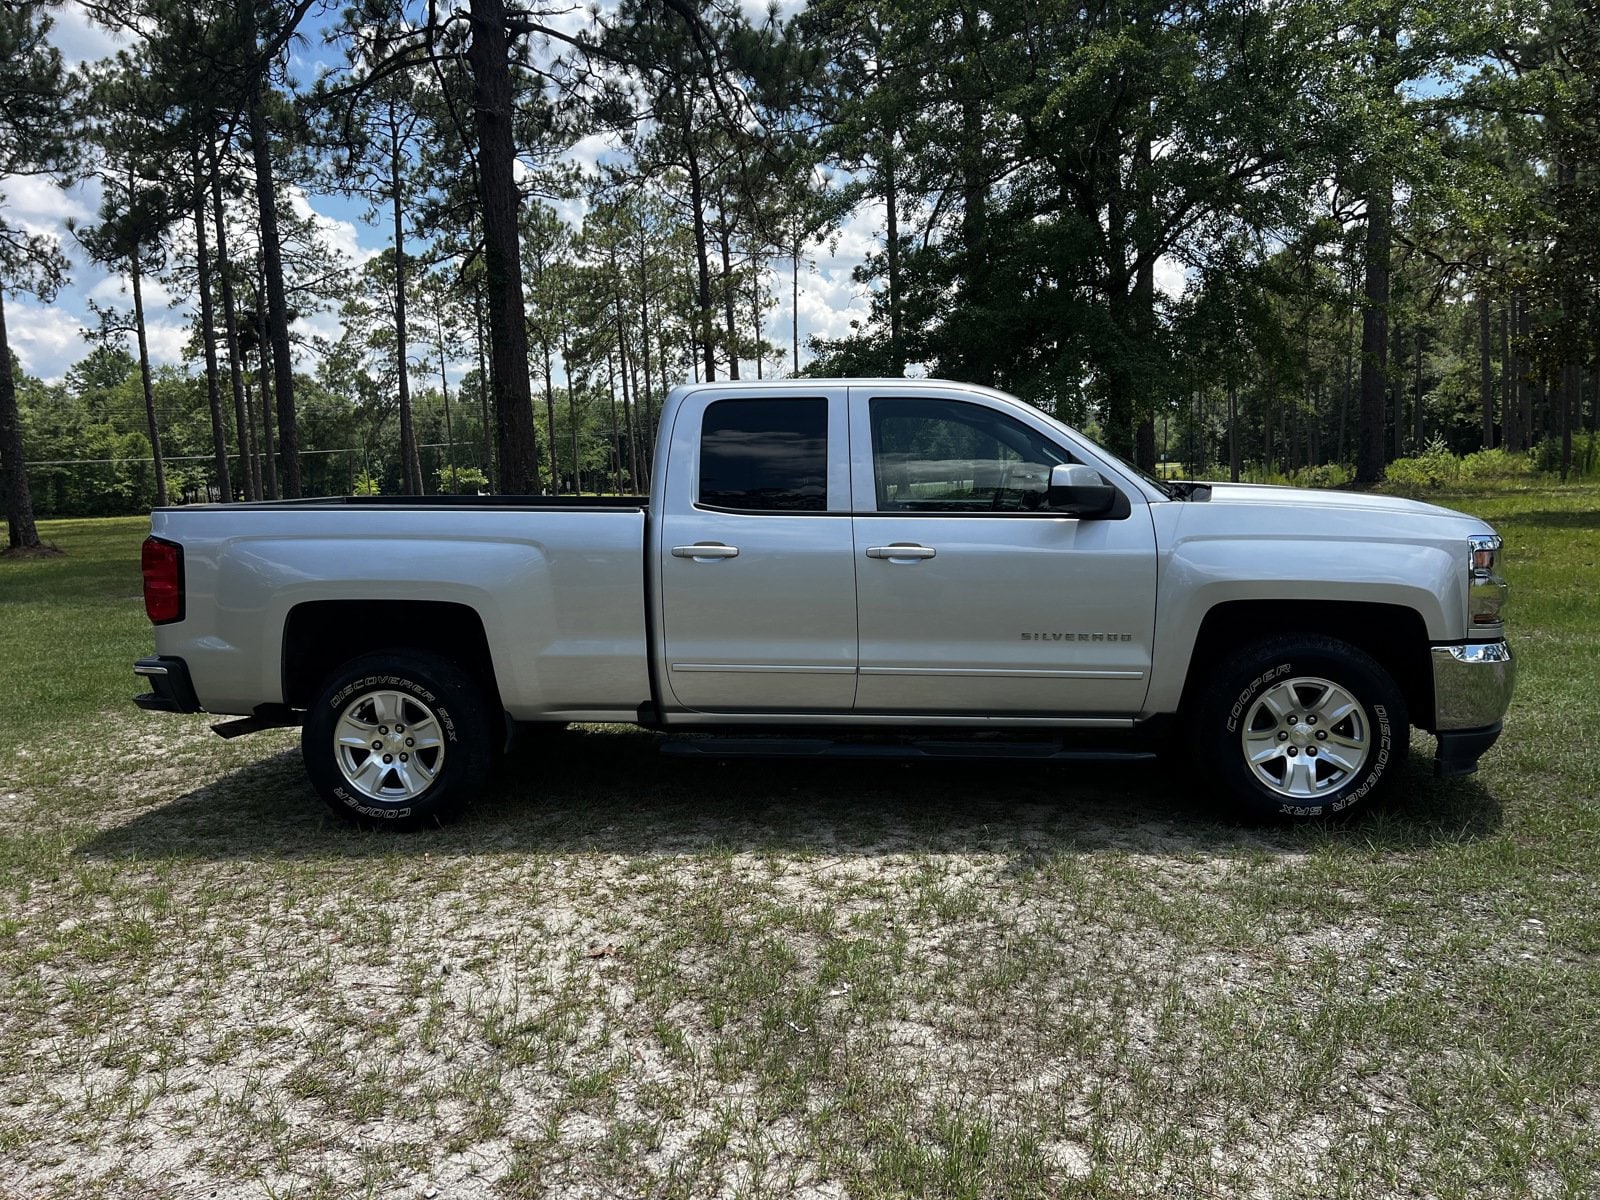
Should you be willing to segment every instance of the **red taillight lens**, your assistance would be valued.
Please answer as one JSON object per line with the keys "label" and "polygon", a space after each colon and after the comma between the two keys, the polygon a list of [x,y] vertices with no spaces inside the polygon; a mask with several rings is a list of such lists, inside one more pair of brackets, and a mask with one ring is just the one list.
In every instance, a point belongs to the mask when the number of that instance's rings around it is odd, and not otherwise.
{"label": "red taillight lens", "polygon": [[141,562],[144,585],[144,597],[147,614],[152,623],[159,624],[181,621],[184,614],[182,551],[178,545],[153,536],[143,541]]}

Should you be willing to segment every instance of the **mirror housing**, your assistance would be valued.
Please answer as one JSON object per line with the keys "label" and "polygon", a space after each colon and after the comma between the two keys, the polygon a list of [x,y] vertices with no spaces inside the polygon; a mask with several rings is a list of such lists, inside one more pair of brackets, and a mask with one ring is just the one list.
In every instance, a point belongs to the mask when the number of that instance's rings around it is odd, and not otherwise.
{"label": "mirror housing", "polygon": [[1088,517],[1103,515],[1110,511],[1115,503],[1118,493],[1094,468],[1080,464],[1058,464],[1051,468],[1046,501],[1049,508],[1065,515]]}

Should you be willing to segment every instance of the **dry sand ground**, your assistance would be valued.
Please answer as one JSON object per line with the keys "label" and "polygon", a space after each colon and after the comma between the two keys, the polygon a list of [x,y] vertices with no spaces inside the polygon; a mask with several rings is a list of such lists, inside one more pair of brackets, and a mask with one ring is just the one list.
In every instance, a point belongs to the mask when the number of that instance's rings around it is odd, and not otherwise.
{"label": "dry sand ground", "polygon": [[[1454,834],[1444,842],[1399,818],[1347,836],[1248,830],[1211,818],[1158,770],[662,762],[647,735],[589,729],[513,755],[493,793],[460,826],[410,835],[354,832],[323,814],[286,732],[222,743],[199,720],[108,714],[81,745],[41,746],[53,783],[6,794],[12,887],[0,919],[0,1196],[283,1197],[1034,1195],[1156,1196],[1582,1195],[1563,1148],[1596,1140],[1595,1080],[1559,1046],[1532,1060],[1510,1049],[1542,989],[1554,988],[1539,914],[1501,895],[1451,896],[1449,861],[1499,824],[1499,804],[1474,780],[1435,790],[1419,764],[1408,782]],[[1489,1114],[1511,1080],[1522,1109]]]}

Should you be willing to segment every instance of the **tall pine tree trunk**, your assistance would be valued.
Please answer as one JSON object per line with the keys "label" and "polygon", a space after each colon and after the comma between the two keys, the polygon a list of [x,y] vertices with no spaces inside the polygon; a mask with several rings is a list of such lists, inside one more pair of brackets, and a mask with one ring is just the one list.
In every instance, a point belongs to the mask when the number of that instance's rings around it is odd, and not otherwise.
{"label": "tall pine tree trunk", "polygon": [[687,150],[696,268],[696,317],[695,332],[703,358],[703,380],[710,383],[716,378],[712,307],[710,284],[708,236],[706,231],[704,184],[694,132],[691,128],[689,106],[685,105],[683,134]]}
{"label": "tall pine tree trunk", "polygon": [[196,239],[197,284],[199,295],[201,334],[204,356],[208,403],[211,420],[215,476],[219,503],[230,503],[234,497],[228,460],[226,431],[221,402],[215,339],[215,329],[211,290],[211,270],[206,227],[206,189],[199,148],[197,143],[190,152],[193,175],[193,216]]}
{"label": "tall pine tree trunk", "polygon": [[612,494],[620,494],[621,456],[621,443],[617,410],[616,385],[613,359],[608,352],[606,359],[610,408],[612,480]]}
{"label": "tall pine tree trunk", "polygon": [[1336,437],[1336,460],[1341,464],[1346,462],[1348,415],[1353,387],[1354,314],[1356,309],[1352,303],[1347,315],[1344,339],[1344,372],[1338,414],[1338,425]]}
{"label": "tall pine tree trunk", "polygon": [[160,430],[155,403],[142,294],[142,272],[139,259],[139,249],[136,245],[129,261],[131,286],[134,304],[135,326],[140,365],[141,384],[153,461],[156,490],[156,507],[165,507],[169,502]]}
{"label": "tall pine tree trunk", "polygon": [[1380,178],[1373,182],[1367,193],[1366,254],[1362,312],[1362,334],[1356,482],[1375,483],[1383,478],[1385,461],[1384,444],[1389,337],[1390,259],[1392,238],[1390,226],[1393,201],[1392,177],[1380,168]]}
{"label": "tall pine tree trunk", "polygon": [[[1133,314],[1141,358],[1145,362],[1154,361],[1156,332],[1154,274],[1155,257],[1151,249],[1136,242],[1138,257],[1135,274]],[[1155,433],[1152,406],[1155,398],[1149,385],[1151,372],[1147,370],[1140,372],[1145,382],[1139,389],[1134,412],[1135,428],[1134,462],[1142,469],[1153,474],[1156,469]],[[1140,141],[1139,160],[1145,168],[1149,167],[1151,148],[1147,138]],[[1141,194],[1140,205],[1148,203],[1148,198]]]}
{"label": "tall pine tree trunk", "polygon": [[719,246],[721,262],[721,285],[727,341],[728,365],[728,379],[740,380],[740,364],[739,341],[735,311],[737,298],[737,290],[731,266],[731,232],[728,226],[725,208],[719,206],[718,219]]}
{"label": "tall pine tree trunk", "polygon": [[1533,450],[1535,443],[1533,381],[1531,377],[1533,366],[1527,352],[1530,343],[1531,325],[1527,297],[1519,291],[1516,295],[1516,324],[1518,344],[1517,358],[1518,370],[1516,386],[1518,413],[1518,424],[1524,450]]}
{"label": "tall pine tree trunk", "polygon": [[302,492],[287,303],[281,249],[279,241],[271,141],[264,110],[264,97],[259,88],[251,99],[247,115],[252,146],[267,307],[267,331],[271,349],[279,450],[282,461],[282,493],[288,498],[299,498]]}
{"label": "tall pine tree trunk", "polygon": [[888,298],[890,323],[889,372],[892,377],[903,376],[906,365],[902,316],[902,289],[898,217],[898,204],[899,200],[893,137],[891,132],[887,140],[882,163],[884,186],[883,196],[886,208],[886,259],[888,278]]}
{"label": "tall pine tree trunk", "polygon": [[226,217],[221,186],[220,156],[215,156],[212,163],[211,186],[214,226],[216,238],[216,270],[221,283],[226,343],[228,347],[230,379],[241,468],[241,483],[247,500],[260,500],[259,468],[251,469],[255,461],[252,426],[247,414],[237,317],[237,309],[232,281],[232,268],[228,249]]}
{"label": "tall pine tree trunk", "polygon": [[506,10],[503,0],[470,0],[471,39],[466,55],[474,86],[474,121],[478,142],[489,325],[499,449],[500,491],[509,494],[537,494],[540,490],[539,457],[533,411],[520,261],[518,220],[519,195],[514,175],[513,111]]}
{"label": "tall pine tree trunk", "polygon": [[490,407],[490,396],[492,392],[492,373],[486,357],[486,341],[483,311],[483,295],[481,286],[475,281],[473,291],[475,338],[479,377],[479,392],[484,448],[484,473],[492,488],[496,477],[493,427]]}
{"label": "tall pine tree trunk", "polygon": [[[614,321],[617,340],[619,372],[622,390],[622,400],[629,459],[629,487],[635,493],[638,488],[639,462],[633,415],[633,398],[630,392],[630,366],[626,338],[621,291],[619,286],[614,293]],[[615,258],[612,265],[612,279],[620,279]]]}
{"label": "tall pine tree trunk", "polygon": [[1422,384],[1423,377],[1424,335],[1423,329],[1419,326],[1416,337],[1416,350],[1414,366],[1413,403],[1413,453],[1421,454],[1425,444],[1425,419]]}
{"label": "tall pine tree trunk", "polygon": [[1563,365],[1559,405],[1559,425],[1561,436],[1560,478],[1564,483],[1568,478],[1572,465],[1572,429],[1580,398],[1580,365],[1570,360]]}
{"label": "tall pine tree trunk", "polygon": [[652,466],[650,452],[654,445],[655,418],[653,396],[654,386],[651,377],[651,355],[650,296],[647,245],[642,224],[639,231],[640,263],[640,299],[641,347],[643,356],[644,398],[643,418],[644,422],[643,437],[646,452],[643,467],[644,474],[640,481],[640,491],[647,490]]}
{"label": "tall pine tree trunk", "polygon": [[793,374],[798,376],[800,369],[799,351],[798,278],[801,251],[802,247],[797,224],[797,229],[793,246],[792,262],[791,329],[792,336]]}
{"label": "tall pine tree trunk", "polygon": [[1521,438],[1515,400],[1514,382],[1516,372],[1510,349],[1509,331],[1512,302],[1511,297],[1502,297],[1499,309],[1499,350],[1501,363],[1499,396],[1502,432],[1502,443],[1506,451],[1518,454],[1521,450]]}
{"label": "tall pine tree trunk", "polygon": [[1241,469],[1241,452],[1238,434],[1237,385],[1230,380],[1227,390],[1228,412],[1228,436],[1230,481],[1236,483],[1240,481]]}
{"label": "tall pine tree trunk", "polygon": [[441,389],[446,430],[447,461],[449,484],[449,491],[455,492],[458,486],[450,406],[450,398],[447,369],[446,342],[442,321],[442,305],[435,309],[436,325],[439,340]]}
{"label": "tall pine tree trunk", "polygon": [[19,412],[7,332],[4,305],[4,289],[0,287],[0,464],[7,476],[6,514],[8,523],[8,551],[38,551],[43,549],[38,533],[27,478]]}
{"label": "tall pine tree trunk", "polygon": [[568,405],[573,494],[582,494],[579,448],[578,415],[571,373],[570,350],[564,325],[562,331],[562,353]]}
{"label": "tall pine tree trunk", "polygon": [[274,399],[271,388],[270,350],[266,311],[259,306],[264,290],[264,285],[258,288],[257,305],[257,347],[259,363],[259,386],[262,404],[261,412],[263,484],[265,496],[270,499],[280,499],[277,459],[274,447]]}
{"label": "tall pine tree trunk", "polygon": [[1483,450],[1492,449],[1494,445],[1494,398],[1491,344],[1491,301],[1484,281],[1479,281],[1478,316],[1481,429],[1481,442]]}
{"label": "tall pine tree trunk", "polygon": [[399,413],[402,490],[409,495],[421,495],[425,493],[413,417],[408,370],[407,271],[403,216],[403,199],[401,174],[402,154],[397,131],[392,124],[389,153],[394,271],[394,289],[392,302],[396,353],[397,391]]}

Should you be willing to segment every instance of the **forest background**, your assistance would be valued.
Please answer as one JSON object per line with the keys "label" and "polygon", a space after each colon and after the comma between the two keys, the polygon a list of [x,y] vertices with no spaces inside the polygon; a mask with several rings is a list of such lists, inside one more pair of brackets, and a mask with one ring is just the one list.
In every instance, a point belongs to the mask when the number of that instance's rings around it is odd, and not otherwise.
{"label": "forest background", "polygon": [[[52,36],[59,3],[7,0],[0,7],[0,465],[10,547],[36,547],[35,515],[125,514],[168,502],[369,492],[633,492],[647,488],[655,421],[667,389],[691,378],[932,374],[1001,387],[1082,428],[1148,469],[1207,477],[1434,486],[1452,476],[1594,472],[1600,423],[1600,11],[1583,0],[1185,0],[1071,5],[1035,0],[820,1],[754,12],[728,0],[624,0],[603,4],[468,2],[79,3],[68,11],[116,36],[110,56],[71,65]],[[56,297],[74,258],[122,281],[120,295],[92,302],[82,358],[54,382],[27,375],[5,341],[5,304]],[[802,336],[800,291],[866,213],[875,235],[852,270],[865,310],[841,337]],[[95,219],[21,220],[6,193],[91,179],[101,199]],[[303,196],[344,196],[387,244],[360,263],[336,251]],[[153,361],[149,294],[180,307],[192,325],[180,362]]]}

